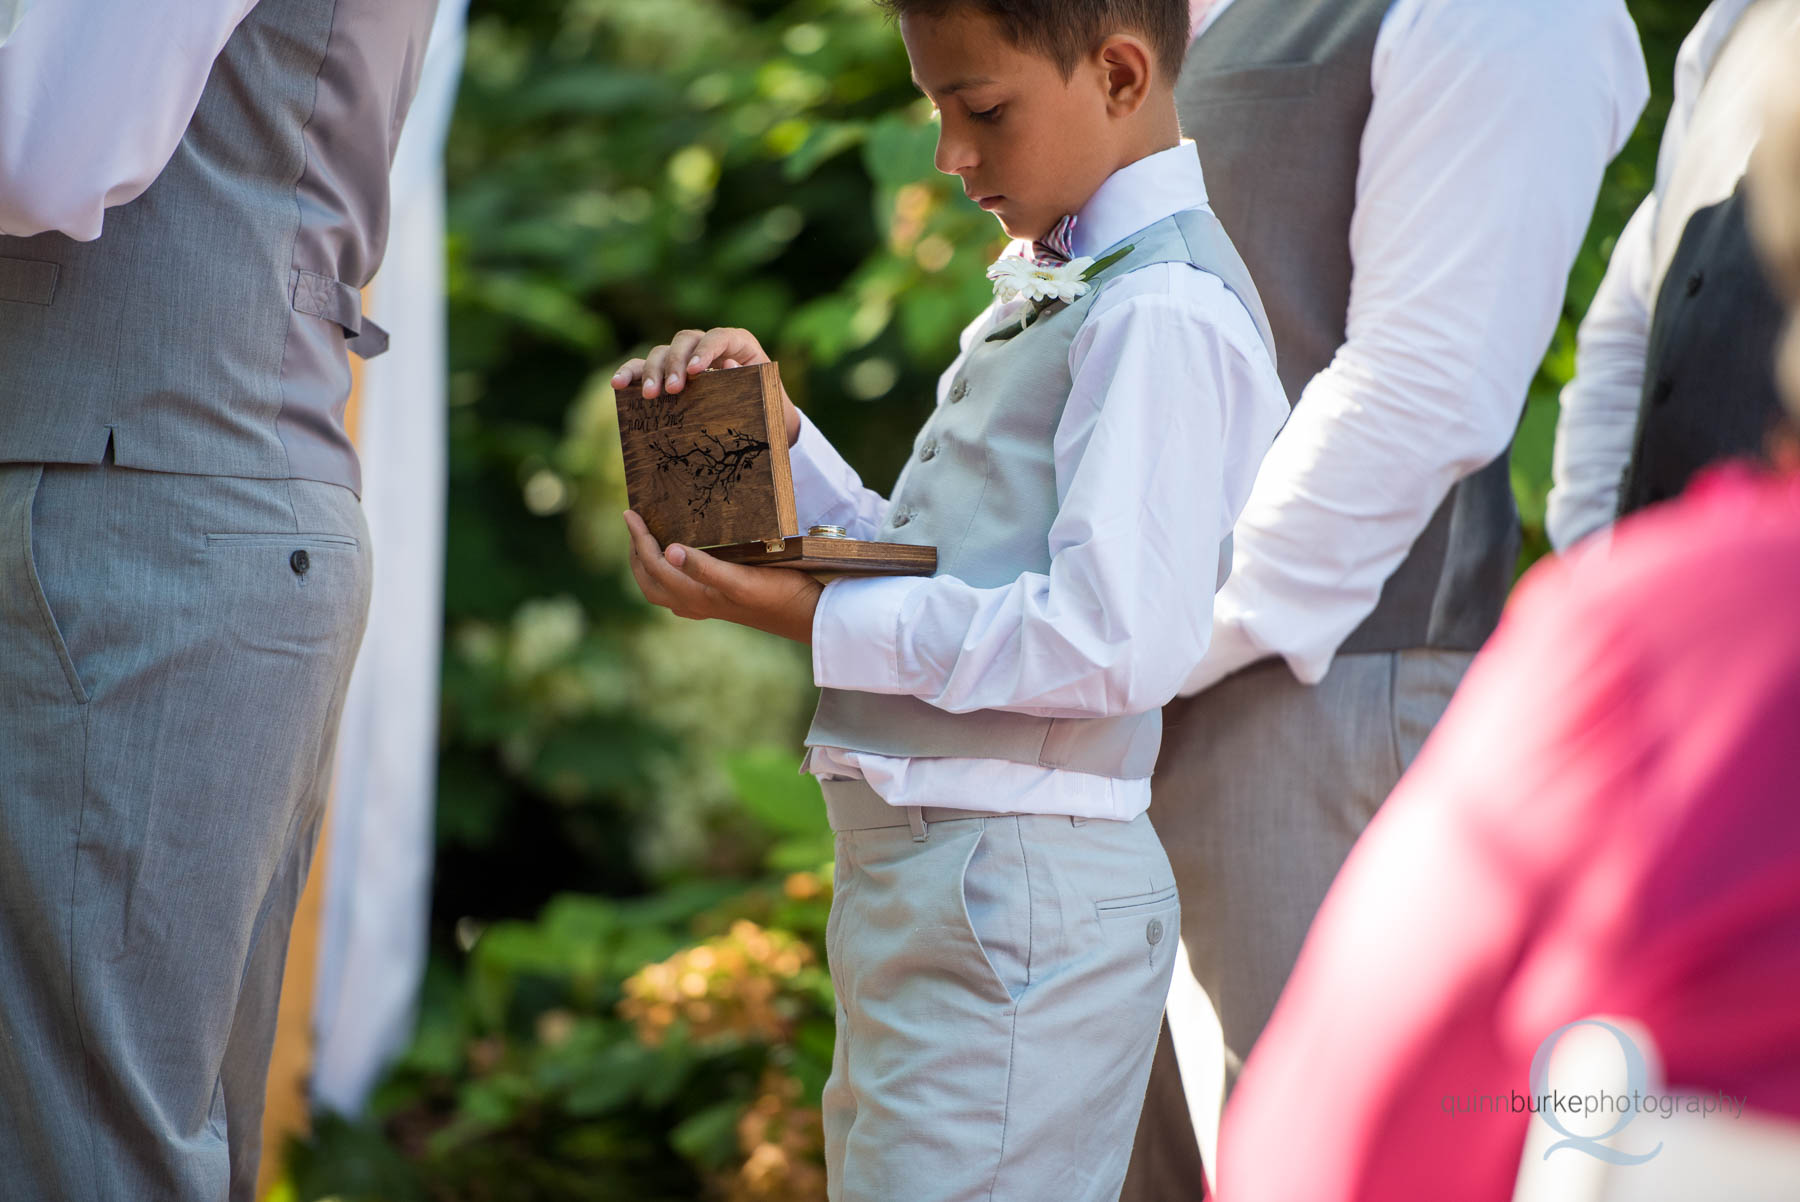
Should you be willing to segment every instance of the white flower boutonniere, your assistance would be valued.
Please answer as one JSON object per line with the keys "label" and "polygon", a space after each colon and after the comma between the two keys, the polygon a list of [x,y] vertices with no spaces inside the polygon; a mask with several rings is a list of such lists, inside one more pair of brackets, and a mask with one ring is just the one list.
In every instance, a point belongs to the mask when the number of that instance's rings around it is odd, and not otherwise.
{"label": "white flower boutonniere", "polygon": [[987,275],[994,285],[996,299],[1004,304],[1022,296],[1035,304],[1055,300],[1071,302],[1088,292],[1087,274],[1095,263],[1091,257],[1081,257],[1057,266],[1041,266],[1024,256],[1008,255],[1000,258],[988,268]]}
{"label": "white flower boutonniere", "polygon": [[1022,297],[1031,303],[1019,321],[989,338],[1019,332],[1052,303],[1068,303],[1080,298],[1090,290],[1092,280],[1107,268],[1129,255],[1136,247],[1131,245],[1119,249],[1099,260],[1084,256],[1056,266],[1039,265],[1023,255],[1004,255],[990,266],[986,274],[994,284],[996,300],[1003,304]]}

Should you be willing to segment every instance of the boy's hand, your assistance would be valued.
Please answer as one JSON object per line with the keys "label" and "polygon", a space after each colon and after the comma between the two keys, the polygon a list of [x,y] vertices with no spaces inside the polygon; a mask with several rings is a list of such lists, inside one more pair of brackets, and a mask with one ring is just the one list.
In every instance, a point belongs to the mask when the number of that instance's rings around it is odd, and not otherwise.
{"label": "boy's hand", "polygon": [[[612,376],[614,388],[625,387],[642,381],[643,395],[650,400],[661,394],[681,392],[689,375],[713,368],[730,368],[771,362],[753,335],[741,328],[716,328],[709,331],[685,330],[675,334],[670,343],[653,348],[644,358],[635,358],[622,365]],[[788,445],[793,446],[800,433],[799,411],[792,403],[783,384],[782,398]]]}
{"label": "boy's hand", "polygon": [[664,553],[638,514],[628,509],[623,513],[630,535],[632,573],[646,599],[682,617],[724,619],[810,645],[814,616],[823,586],[805,572],[788,568],[754,567],[724,562],[699,550],[674,544]]}

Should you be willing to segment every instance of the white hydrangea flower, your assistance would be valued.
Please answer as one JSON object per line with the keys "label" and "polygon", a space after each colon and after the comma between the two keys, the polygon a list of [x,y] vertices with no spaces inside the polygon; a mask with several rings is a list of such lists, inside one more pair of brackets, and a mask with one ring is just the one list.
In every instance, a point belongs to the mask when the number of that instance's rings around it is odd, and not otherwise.
{"label": "white hydrangea flower", "polygon": [[1094,259],[1086,256],[1072,260],[1060,266],[1041,266],[1026,257],[1018,255],[1004,255],[989,267],[987,277],[994,282],[996,299],[1003,304],[1022,297],[1037,305],[1054,301],[1071,302],[1083,296],[1091,286],[1084,277],[1094,265]]}

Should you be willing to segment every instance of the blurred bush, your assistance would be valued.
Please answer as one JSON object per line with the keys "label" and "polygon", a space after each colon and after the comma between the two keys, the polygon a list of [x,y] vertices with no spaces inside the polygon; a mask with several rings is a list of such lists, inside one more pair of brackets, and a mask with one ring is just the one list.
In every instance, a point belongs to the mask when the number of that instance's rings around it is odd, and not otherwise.
{"label": "blurred bush", "polygon": [[[824,1198],[817,1103],[831,1057],[833,1008],[822,954],[831,853],[816,784],[798,774],[797,748],[813,699],[805,650],[726,624],[681,622],[644,605],[626,568],[623,485],[609,372],[624,358],[681,327],[737,323],[763,338],[795,398],[877,489],[891,486],[961,328],[989,299],[983,268],[1002,243],[995,225],[930,165],[935,134],[895,34],[866,0],[474,0],[466,73],[450,143],[451,511],[433,958],[416,1041],[360,1121],[325,1118],[291,1160],[295,1196],[369,1202],[540,1202],[709,1198],[806,1202]],[[1574,327],[1597,286],[1617,231],[1650,184],[1675,49],[1704,0],[1633,0],[1659,96],[1607,181],[1554,344],[1530,393],[1513,472],[1528,530],[1526,561],[1540,553],[1557,393],[1573,369]]]}

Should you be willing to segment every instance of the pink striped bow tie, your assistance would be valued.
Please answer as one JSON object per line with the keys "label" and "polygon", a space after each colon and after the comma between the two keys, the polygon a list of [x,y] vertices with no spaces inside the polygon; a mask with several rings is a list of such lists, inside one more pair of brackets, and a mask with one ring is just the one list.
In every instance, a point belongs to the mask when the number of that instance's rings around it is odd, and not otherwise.
{"label": "pink striped bow tie", "polygon": [[1040,266],[1061,266],[1073,259],[1072,237],[1077,221],[1076,215],[1067,215],[1060,219],[1044,236],[1033,243],[1031,255],[1033,262]]}

